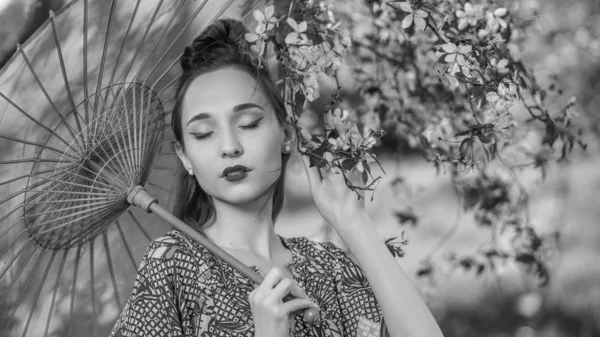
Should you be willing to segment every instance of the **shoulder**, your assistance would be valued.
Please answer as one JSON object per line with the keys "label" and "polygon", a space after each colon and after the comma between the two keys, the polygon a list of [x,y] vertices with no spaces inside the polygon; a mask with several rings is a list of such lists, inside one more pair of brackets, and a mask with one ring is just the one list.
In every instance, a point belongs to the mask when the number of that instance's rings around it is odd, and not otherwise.
{"label": "shoulder", "polygon": [[329,242],[324,242],[312,240],[306,237],[295,237],[291,238],[286,238],[285,241],[291,249],[307,260],[314,264],[319,264],[327,268],[337,268],[347,257],[345,251],[333,243]]}
{"label": "shoulder", "polygon": [[160,269],[169,268],[171,273],[179,274],[183,271],[197,273],[203,273],[212,265],[212,261],[210,257],[199,244],[195,243],[189,236],[182,232],[175,230],[171,231],[160,237],[150,242],[143,259],[140,268],[149,267],[155,268],[160,267]]}

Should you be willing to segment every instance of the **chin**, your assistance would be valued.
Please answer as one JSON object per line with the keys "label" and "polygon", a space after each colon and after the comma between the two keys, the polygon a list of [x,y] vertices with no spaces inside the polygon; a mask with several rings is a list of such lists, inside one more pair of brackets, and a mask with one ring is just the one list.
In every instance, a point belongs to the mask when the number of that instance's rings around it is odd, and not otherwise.
{"label": "chin", "polygon": [[262,198],[264,196],[268,195],[269,191],[270,184],[266,185],[257,186],[252,184],[248,184],[244,185],[234,186],[227,189],[226,193],[217,193],[217,198],[221,200],[230,204],[238,204],[240,205],[247,204]]}

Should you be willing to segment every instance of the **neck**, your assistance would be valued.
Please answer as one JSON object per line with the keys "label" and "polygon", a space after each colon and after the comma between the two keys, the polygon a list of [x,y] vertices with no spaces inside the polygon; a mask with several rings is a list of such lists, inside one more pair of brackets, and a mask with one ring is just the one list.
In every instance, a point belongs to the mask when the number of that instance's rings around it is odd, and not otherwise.
{"label": "neck", "polygon": [[278,235],[274,232],[274,224],[272,218],[273,203],[272,198],[272,193],[268,193],[250,202],[243,204],[231,204],[215,198],[213,199],[217,217],[215,223],[204,231],[209,239],[219,246],[225,249],[241,251],[249,251],[268,260],[273,260],[273,258],[280,250],[282,245]]}

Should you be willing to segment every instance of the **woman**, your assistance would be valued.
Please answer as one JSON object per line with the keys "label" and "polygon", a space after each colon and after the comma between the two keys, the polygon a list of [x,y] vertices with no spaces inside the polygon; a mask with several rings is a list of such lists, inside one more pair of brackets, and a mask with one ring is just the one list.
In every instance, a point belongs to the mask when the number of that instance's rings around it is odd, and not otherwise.
{"label": "woman", "polygon": [[[333,244],[314,242],[305,238],[282,238],[275,233],[274,224],[283,204],[283,178],[295,137],[294,127],[287,121],[285,106],[266,69],[258,69],[253,65],[256,59],[244,37],[247,30],[238,20],[219,20],[202,32],[184,52],[181,58],[182,73],[176,95],[177,99],[172,116],[172,125],[176,140],[176,151],[183,167],[174,214],[191,225],[217,245],[264,276],[264,281],[257,286],[183,233],[174,230],[151,243],[141,263],[132,294],[113,330],[112,336],[258,336],[262,337],[301,336],[442,336],[439,328],[423,301],[374,230],[362,202],[346,186],[341,174],[309,167],[309,161],[303,156],[312,194],[319,211],[348,245],[356,262]],[[310,307],[319,308],[320,320],[311,326],[293,312]],[[286,302],[281,299],[290,293],[297,298]]]}

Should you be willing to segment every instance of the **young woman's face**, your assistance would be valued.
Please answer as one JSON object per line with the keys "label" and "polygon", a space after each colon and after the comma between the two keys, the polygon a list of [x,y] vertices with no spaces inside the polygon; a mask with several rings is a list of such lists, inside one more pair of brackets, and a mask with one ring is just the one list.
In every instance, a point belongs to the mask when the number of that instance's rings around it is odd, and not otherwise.
{"label": "young woman's face", "polygon": [[[185,146],[185,153],[178,151],[179,156],[186,168],[191,167],[198,182],[204,191],[214,198],[233,204],[239,204],[251,201],[267,193],[280,175],[282,167],[282,150],[285,144],[290,144],[284,128],[278,122],[272,107],[255,79],[247,72],[233,68],[225,68],[198,76],[190,84],[182,101],[182,135]],[[246,175],[224,174],[224,169],[237,165],[248,167]]]}

